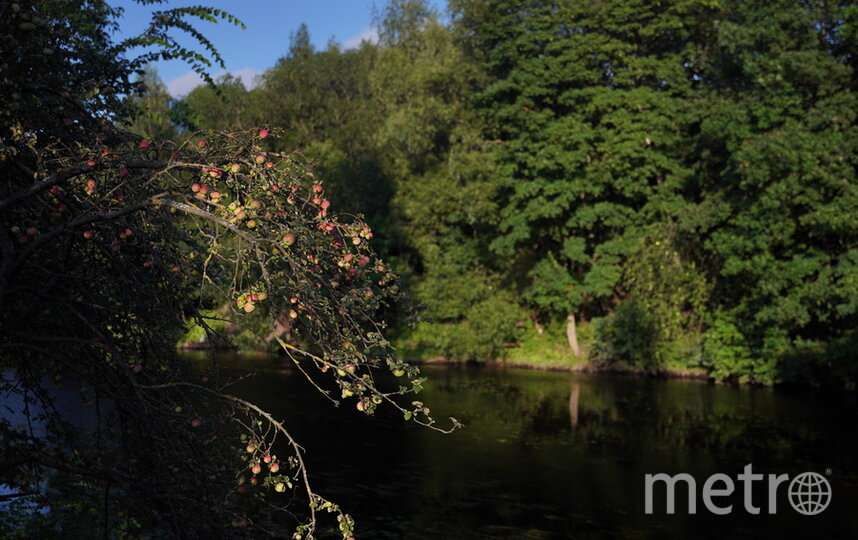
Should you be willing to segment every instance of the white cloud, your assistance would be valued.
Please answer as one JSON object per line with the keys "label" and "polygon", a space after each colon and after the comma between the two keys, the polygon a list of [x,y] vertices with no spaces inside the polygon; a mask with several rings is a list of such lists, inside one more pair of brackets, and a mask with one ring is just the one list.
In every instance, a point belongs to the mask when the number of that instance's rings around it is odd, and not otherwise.
{"label": "white cloud", "polygon": [[357,35],[345,40],[342,45],[344,50],[358,48],[363,41],[368,41],[372,43],[377,43],[379,38],[378,33],[376,28],[368,26]]}
{"label": "white cloud", "polygon": [[[204,84],[204,80],[194,71],[188,71],[187,73],[175,78],[167,83],[167,91],[173,97],[177,97],[185,95],[198,86]],[[230,74],[242,80],[243,83],[247,89],[253,89],[257,84],[257,77],[260,73],[251,68],[246,68],[230,72]],[[213,75],[216,80],[227,72],[221,72]]]}

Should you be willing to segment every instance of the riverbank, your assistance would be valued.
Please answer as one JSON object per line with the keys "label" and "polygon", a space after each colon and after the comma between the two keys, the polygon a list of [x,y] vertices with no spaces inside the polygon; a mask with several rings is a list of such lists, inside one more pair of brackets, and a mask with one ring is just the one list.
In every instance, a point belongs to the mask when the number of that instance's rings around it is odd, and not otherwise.
{"label": "riverbank", "polygon": [[452,366],[479,366],[499,368],[529,369],[539,371],[615,374],[677,379],[689,379],[706,380],[710,378],[708,372],[702,368],[694,369],[662,368],[651,370],[630,366],[622,362],[606,364],[598,364],[581,359],[576,359],[570,355],[573,360],[569,363],[536,362],[538,363],[500,359],[481,361],[458,361],[443,357],[421,358],[405,358],[406,362],[413,365]]}

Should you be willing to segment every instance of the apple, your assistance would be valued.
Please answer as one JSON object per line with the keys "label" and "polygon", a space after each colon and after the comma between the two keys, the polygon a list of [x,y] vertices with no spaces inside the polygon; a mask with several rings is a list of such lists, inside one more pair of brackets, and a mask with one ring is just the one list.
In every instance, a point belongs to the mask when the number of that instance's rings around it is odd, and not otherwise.
{"label": "apple", "polygon": [[265,156],[263,155],[258,155],[257,157],[256,155],[255,161],[257,164],[261,164],[265,162]]}
{"label": "apple", "polygon": [[259,474],[261,471],[262,470],[260,465],[258,464],[254,464],[251,468],[251,472],[255,475]]}
{"label": "apple", "polygon": [[26,234],[34,237],[38,235],[39,234],[39,230],[35,227],[28,227],[26,230]]}
{"label": "apple", "polygon": [[251,219],[246,222],[247,227],[251,228],[255,228],[257,224],[257,223],[255,220]]}
{"label": "apple", "polygon": [[138,363],[133,366],[132,370],[134,373],[138,373],[142,372],[143,368],[142,364]]}
{"label": "apple", "polygon": [[279,482],[275,484],[274,488],[276,492],[280,492],[281,493],[285,491],[286,487],[284,483],[283,482]]}
{"label": "apple", "polygon": [[202,148],[206,146],[207,142],[204,140],[199,140],[197,144],[198,146],[198,147]]}
{"label": "apple", "polygon": [[119,176],[125,176],[129,174],[129,172],[127,168],[123,168],[118,171]]}
{"label": "apple", "polygon": [[90,239],[94,237],[95,235],[95,231],[91,230],[87,230],[82,233],[82,236],[86,239]]}
{"label": "apple", "polygon": [[255,304],[248,302],[250,303],[245,304],[243,308],[245,312],[249,313],[253,312],[256,308]]}
{"label": "apple", "polygon": [[191,420],[191,426],[195,428],[200,426],[202,422],[201,421],[200,419],[196,418],[195,418]]}
{"label": "apple", "polygon": [[234,173],[238,173],[240,170],[240,165],[238,164],[232,164],[230,168],[231,172]]}
{"label": "apple", "polygon": [[145,149],[149,147],[150,145],[150,143],[148,141],[144,140],[139,142],[139,148]]}
{"label": "apple", "polygon": [[294,319],[298,317],[298,313],[294,310],[290,310],[289,315],[290,318]]}
{"label": "apple", "polygon": [[275,473],[276,473],[279,471],[280,467],[278,463],[271,463],[269,466],[269,468],[270,472]]}
{"label": "apple", "polygon": [[264,463],[271,463],[272,459],[273,458],[269,455],[266,455],[262,458]]}
{"label": "apple", "polygon": [[320,184],[315,184],[312,189],[316,193],[321,193],[323,190],[323,186]]}
{"label": "apple", "polygon": [[191,191],[195,193],[199,192],[201,188],[201,185],[198,183],[193,183],[191,187]]}
{"label": "apple", "polygon": [[365,401],[361,400],[356,404],[356,408],[360,411],[362,412],[365,411],[367,406]]}
{"label": "apple", "polygon": [[286,246],[290,246],[294,244],[296,240],[296,239],[295,235],[291,233],[286,233],[282,238],[283,242]]}
{"label": "apple", "polygon": [[256,447],[252,444],[248,444],[246,448],[246,451],[249,453],[253,453],[256,449]]}
{"label": "apple", "polygon": [[261,138],[265,138],[268,136],[269,132],[267,129],[262,129],[259,133],[259,137]]}

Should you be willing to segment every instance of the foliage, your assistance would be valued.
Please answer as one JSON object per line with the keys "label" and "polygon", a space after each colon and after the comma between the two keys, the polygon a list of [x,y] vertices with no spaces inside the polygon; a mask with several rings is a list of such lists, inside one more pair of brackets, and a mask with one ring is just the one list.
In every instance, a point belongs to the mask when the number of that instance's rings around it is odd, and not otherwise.
{"label": "foliage", "polygon": [[[854,386],[854,334],[858,289],[855,282],[856,245],[856,8],[850,3],[776,1],[765,4],[720,0],[577,2],[566,0],[451,0],[449,24],[421,0],[391,0],[376,12],[379,41],[345,51],[333,44],[322,52],[312,48],[306,26],[294,35],[290,48],[252,91],[225,81],[225,92],[236,106],[222,105],[213,89],[199,88],[177,105],[195,109],[201,126],[237,128],[256,122],[285,129],[283,137],[262,142],[264,149],[287,154],[299,147],[317,175],[327,177],[333,206],[353,208],[378,233],[372,242],[403,278],[402,287],[426,307],[418,324],[396,308],[387,312],[402,353],[469,360],[506,357],[511,344],[534,346],[529,332],[520,330],[528,318],[558,337],[570,313],[593,337],[586,342],[592,361],[610,365],[618,361],[649,370],[708,368],[713,378],[761,383],[791,381]],[[549,340],[537,340],[553,355]]]}
{"label": "foliage", "polygon": [[[209,8],[179,8],[155,13],[152,25],[139,37],[115,46],[107,36],[117,12],[101,1],[0,3],[0,13],[14,21],[3,32],[4,51],[0,87],[11,98],[0,107],[0,179],[0,392],[20,421],[0,420],[0,481],[20,494],[33,493],[62,536],[78,537],[77,526],[99,529],[104,537],[133,525],[152,537],[249,536],[261,533],[313,538],[320,514],[334,513],[343,539],[352,536],[353,519],[312,490],[301,449],[282,422],[250,402],[232,396],[215,363],[199,374],[172,347],[190,324],[201,326],[213,337],[219,323],[240,327],[255,316],[283,329],[275,338],[286,356],[335,404],[347,399],[368,415],[385,401],[416,422],[439,430],[422,403],[399,404],[396,397],[422,389],[418,371],[392,356],[378,312],[401,298],[397,278],[369,246],[370,226],[353,215],[335,213],[324,184],[300,153],[268,151],[267,144],[282,132],[258,128],[225,132],[186,133],[182,142],[143,139],[117,127],[133,120],[120,94],[134,95],[133,69],[156,56],[187,58],[197,70],[211,65],[205,57],[182,48],[163,32],[175,29],[189,32],[218,60],[212,45],[184,20],[186,16],[234,21],[233,16]],[[161,51],[130,62],[123,57],[128,46],[159,44]],[[375,383],[376,370],[390,371],[402,382],[387,390]],[[303,497],[307,510],[296,512],[289,496]],[[216,299],[229,299],[228,307],[211,315]],[[150,102],[131,98],[130,104],[147,107]]]}

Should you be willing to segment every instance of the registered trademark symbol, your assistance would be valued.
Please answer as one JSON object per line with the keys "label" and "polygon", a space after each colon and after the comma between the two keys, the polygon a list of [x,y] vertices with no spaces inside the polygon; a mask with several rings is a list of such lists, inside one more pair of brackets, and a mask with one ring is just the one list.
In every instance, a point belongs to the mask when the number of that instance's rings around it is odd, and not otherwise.
{"label": "registered trademark symbol", "polygon": [[831,476],[833,472],[831,468],[826,468],[825,471],[826,476]]}

